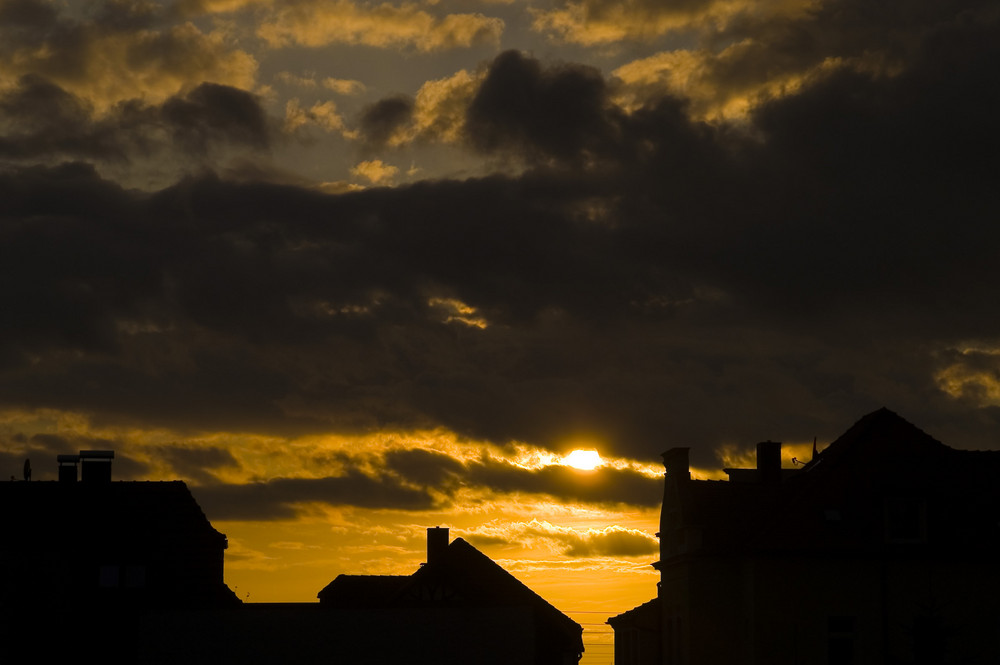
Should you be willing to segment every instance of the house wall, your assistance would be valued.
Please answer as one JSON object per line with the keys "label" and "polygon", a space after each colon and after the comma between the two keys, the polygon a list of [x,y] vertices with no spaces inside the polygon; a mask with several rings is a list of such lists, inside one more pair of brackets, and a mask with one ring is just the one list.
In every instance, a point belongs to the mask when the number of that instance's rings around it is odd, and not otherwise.
{"label": "house wall", "polygon": [[937,665],[955,663],[988,665],[1000,661],[1000,644],[996,637],[1000,591],[994,569],[987,563],[919,559],[914,557],[827,558],[802,556],[797,558],[703,559],[665,567],[662,580],[664,665],[881,665],[885,663]]}

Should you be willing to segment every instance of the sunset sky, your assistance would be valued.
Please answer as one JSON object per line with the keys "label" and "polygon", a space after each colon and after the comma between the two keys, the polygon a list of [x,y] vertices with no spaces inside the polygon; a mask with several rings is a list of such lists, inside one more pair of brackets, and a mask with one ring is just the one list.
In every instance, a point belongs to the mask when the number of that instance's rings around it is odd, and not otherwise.
{"label": "sunset sky", "polygon": [[[705,476],[745,458],[757,440],[784,440],[807,457],[814,437],[824,446],[866,413],[885,405],[954,448],[998,448],[1000,431],[1000,5],[994,0],[434,0],[367,2],[356,0],[0,0],[0,472],[18,477],[27,456],[38,480],[55,478],[55,455],[91,448],[114,449],[116,479],[185,479],[215,526],[228,535],[227,582],[249,601],[308,600],[339,573],[410,573],[424,558],[424,528],[447,525],[578,621],[598,623],[655,595],[656,524],[661,488],[660,452],[690,445],[693,466]],[[573,449],[597,450],[604,464],[586,472],[564,461]]]}

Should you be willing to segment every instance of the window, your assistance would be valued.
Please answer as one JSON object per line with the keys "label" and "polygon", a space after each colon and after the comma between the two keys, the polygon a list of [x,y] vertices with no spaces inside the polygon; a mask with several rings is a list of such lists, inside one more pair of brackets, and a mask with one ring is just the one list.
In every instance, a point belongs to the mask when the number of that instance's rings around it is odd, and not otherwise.
{"label": "window", "polygon": [[99,569],[99,574],[98,583],[101,588],[111,588],[118,587],[120,582],[120,573],[119,566],[115,565],[102,565]]}

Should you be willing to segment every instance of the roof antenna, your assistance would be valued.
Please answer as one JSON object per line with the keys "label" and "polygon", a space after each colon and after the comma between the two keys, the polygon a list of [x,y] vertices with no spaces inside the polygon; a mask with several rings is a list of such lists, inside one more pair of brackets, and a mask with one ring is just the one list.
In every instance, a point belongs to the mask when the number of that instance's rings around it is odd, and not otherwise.
{"label": "roof antenna", "polygon": [[[814,437],[812,448],[812,457],[810,461],[814,460],[817,456],[817,437]],[[796,457],[792,457],[792,463],[796,465],[801,464],[808,464],[808,462],[799,461]]]}

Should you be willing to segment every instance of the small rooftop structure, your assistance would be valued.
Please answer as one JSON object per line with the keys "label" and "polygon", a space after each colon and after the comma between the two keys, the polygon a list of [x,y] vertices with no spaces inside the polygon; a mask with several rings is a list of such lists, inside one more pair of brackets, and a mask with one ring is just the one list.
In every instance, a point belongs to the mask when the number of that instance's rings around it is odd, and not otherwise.
{"label": "small rooftop structure", "polygon": [[[436,623],[424,628],[440,636],[437,640],[429,639],[426,649],[414,645],[407,657],[408,662],[442,665],[472,663],[517,663],[527,665],[567,665],[577,662],[583,651],[582,628],[462,538],[449,542],[448,528],[428,528],[427,561],[410,576],[376,576],[340,575],[318,593],[321,606],[331,609],[379,610],[371,616],[381,632],[390,640],[402,617],[418,614],[437,617]],[[459,624],[464,626],[460,648],[456,637],[448,637]]]}

